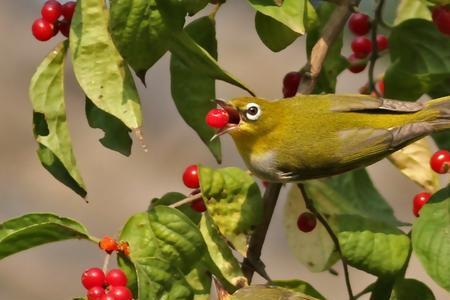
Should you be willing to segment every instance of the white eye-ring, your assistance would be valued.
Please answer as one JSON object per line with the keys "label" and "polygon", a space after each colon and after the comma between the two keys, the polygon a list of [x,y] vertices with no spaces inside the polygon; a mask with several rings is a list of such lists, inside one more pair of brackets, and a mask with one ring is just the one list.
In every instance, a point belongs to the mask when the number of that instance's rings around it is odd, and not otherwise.
{"label": "white eye-ring", "polygon": [[248,103],[246,107],[246,118],[250,120],[256,120],[260,117],[262,113],[259,105],[255,103]]}

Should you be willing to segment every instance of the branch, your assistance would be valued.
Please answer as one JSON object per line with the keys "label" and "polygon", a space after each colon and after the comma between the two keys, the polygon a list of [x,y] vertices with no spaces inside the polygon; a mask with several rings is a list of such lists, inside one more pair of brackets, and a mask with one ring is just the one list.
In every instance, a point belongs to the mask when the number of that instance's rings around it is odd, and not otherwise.
{"label": "branch", "polygon": [[355,298],[353,294],[349,276],[348,266],[345,258],[342,253],[340,245],[337,237],[325,218],[324,218],[316,208],[311,198],[308,196],[303,183],[299,183],[298,186],[300,190],[304,200],[307,209],[311,211],[325,228],[332,240],[341,259],[343,266],[346,285],[350,300],[354,300]]}
{"label": "branch", "polygon": [[[268,275],[264,271],[264,265],[260,259],[262,249],[269,226],[277,201],[281,187],[281,183],[270,183],[266,189],[263,198],[264,207],[263,208],[263,215],[261,223],[256,228],[249,241],[249,247],[247,251],[247,255],[244,259],[242,266],[243,275],[247,278],[249,285],[256,269],[262,275]],[[269,276],[262,276],[267,277]]]}
{"label": "branch", "polygon": [[[342,30],[352,12],[353,6],[358,4],[360,0],[338,0],[339,4],[336,8],[322,32],[321,37],[312,49],[311,59],[305,69],[305,75],[299,87],[299,92],[303,94],[309,94],[313,92],[318,77],[322,69],[323,64],[330,48]],[[242,270],[250,285],[255,269],[261,274],[267,275],[264,271],[264,265],[260,259],[262,249],[270,222],[276,205],[281,187],[281,183],[270,183],[263,197],[264,207],[263,218],[261,222],[256,228],[250,239],[247,255],[242,264]]]}
{"label": "branch", "polygon": [[304,78],[301,82],[298,91],[302,94],[310,94],[313,92],[317,79],[320,74],[324,62],[330,48],[344,27],[348,19],[352,12],[353,5],[357,5],[360,1],[348,0],[342,0],[340,5],[337,6],[323,30],[320,38],[314,46],[311,53],[311,57],[309,62],[305,69]]}

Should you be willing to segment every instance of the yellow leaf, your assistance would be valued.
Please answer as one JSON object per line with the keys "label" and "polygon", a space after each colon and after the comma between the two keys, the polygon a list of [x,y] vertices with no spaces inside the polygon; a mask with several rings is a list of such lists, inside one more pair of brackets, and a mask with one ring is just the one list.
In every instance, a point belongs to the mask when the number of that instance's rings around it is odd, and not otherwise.
{"label": "yellow leaf", "polygon": [[429,161],[432,154],[431,143],[428,139],[424,138],[392,154],[388,157],[391,162],[405,175],[413,181],[430,192],[435,192],[439,187],[439,178],[437,174],[433,172],[429,165]]}

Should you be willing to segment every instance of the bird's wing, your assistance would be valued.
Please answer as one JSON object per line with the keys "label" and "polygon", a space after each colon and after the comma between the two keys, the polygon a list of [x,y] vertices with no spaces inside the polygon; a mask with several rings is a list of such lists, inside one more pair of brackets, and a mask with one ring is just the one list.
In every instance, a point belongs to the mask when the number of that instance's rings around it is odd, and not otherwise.
{"label": "bird's wing", "polygon": [[419,111],[423,109],[424,105],[418,102],[411,102],[394,100],[362,95],[340,95],[335,97],[331,97],[331,110],[337,112],[367,111],[374,110],[383,110],[392,112],[403,113],[411,113]]}

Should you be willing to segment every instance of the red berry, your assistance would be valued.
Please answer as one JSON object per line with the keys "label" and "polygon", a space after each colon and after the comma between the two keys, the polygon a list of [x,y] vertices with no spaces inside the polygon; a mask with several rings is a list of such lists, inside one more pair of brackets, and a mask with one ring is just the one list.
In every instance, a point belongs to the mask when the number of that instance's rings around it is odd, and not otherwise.
{"label": "red berry", "polygon": [[435,22],[437,18],[442,12],[446,12],[447,10],[445,6],[435,6],[432,10],[432,18],[433,22]]}
{"label": "red berry", "polygon": [[62,9],[62,15],[64,16],[65,20],[71,21],[73,16],[76,5],[76,2],[74,1],[70,1],[63,4]]}
{"label": "red berry", "polygon": [[122,286],[112,286],[108,294],[112,295],[113,296],[115,300],[131,300],[132,298],[132,294],[130,290],[126,287]]}
{"label": "red berry", "polygon": [[108,293],[108,294],[103,295],[101,299],[102,300],[114,300],[116,299],[113,295]]}
{"label": "red berry", "polygon": [[44,20],[49,21],[47,22],[54,23],[61,16],[62,12],[62,6],[58,1],[52,0],[48,0],[50,1],[46,1],[41,10],[41,14]]}
{"label": "red berry", "polygon": [[195,211],[199,212],[203,212],[207,210],[206,206],[203,200],[204,199],[198,199],[192,202],[191,203],[191,208]]}
{"label": "red berry", "polygon": [[105,275],[103,271],[99,268],[91,268],[87,270],[82,274],[81,281],[83,285],[86,289],[90,289],[94,287],[102,287],[105,283]]}
{"label": "red berry", "polygon": [[60,23],[60,31],[65,37],[69,37],[70,33],[70,28],[71,24],[70,21],[68,21],[64,19]]}
{"label": "red berry", "polygon": [[349,20],[348,26],[351,32],[355,34],[356,35],[361,36],[367,34],[370,30],[371,26],[370,21],[368,15],[360,13],[353,13]]}
{"label": "red berry", "polygon": [[363,71],[367,65],[367,63],[363,62],[362,64],[359,59],[354,55],[356,54],[352,54],[347,58],[350,65],[348,68],[352,73],[359,73]]}
{"label": "red berry", "polygon": [[266,188],[269,186],[269,182],[267,181],[262,181],[262,185]]}
{"label": "red berry", "polygon": [[118,246],[117,241],[107,235],[100,240],[99,245],[100,249],[101,249],[110,254],[114,251],[118,250]]}
{"label": "red berry", "polygon": [[421,209],[429,200],[431,196],[431,194],[426,192],[421,192],[414,196],[413,201],[413,212],[416,217],[419,217],[420,214],[419,213]]}
{"label": "red berry", "polygon": [[376,39],[377,45],[377,50],[380,51],[386,50],[388,47],[388,38],[386,36],[379,34],[381,35],[377,35]]}
{"label": "red berry", "polygon": [[104,288],[99,286],[95,286],[95,287],[90,288],[87,293],[87,299],[90,300],[100,300],[106,295],[105,292]]}
{"label": "red berry", "polygon": [[126,286],[127,284],[127,278],[125,274],[122,270],[118,269],[113,269],[109,271],[106,276],[106,283],[111,286]]}
{"label": "red berry", "polygon": [[436,13],[436,17],[434,20],[434,22],[437,27],[439,31],[447,35],[450,35],[450,10],[446,9],[445,9],[443,10],[442,10],[438,13]]}
{"label": "red berry", "polygon": [[229,115],[226,110],[220,108],[217,108],[210,110],[206,116],[205,120],[208,126],[209,126],[213,128],[223,128],[229,121]]}
{"label": "red berry", "polygon": [[364,37],[357,37],[352,41],[351,45],[352,51],[353,49],[354,55],[358,58],[365,58],[369,55],[372,50],[372,44],[370,40],[368,38]]}
{"label": "red berry", "polygon": [[306,233],[312,231],[316,226],[316,218],[312,213],[308,212],[305,212],[299,215],[297,222],[297,226],[299,230]]}
{"label": "red berry", "polygon": [[53,36],[56,36],[58,33],[60,29],[61,23],[60,21],[55,21],[55,23],[53,25]]}
{"label": "red berry", "polygon": [[449,171],[450,163],[450,152],[449,152],[445,150],[441,150],[436,152],[432,155],[432,156],[430,160],[430,165],[432,169],[436,172],[440,174],[444,174],[448,172]]}
{"label": "red berry", "polygon": [[32,32],[35,38],[40,41],[46,41],[50,39],[54,36],[54,26],[49,22],[45,20],[41,19],[36,19],[38,20],[35,20],[32,26]]}
{"label": "red berry", "polygon": [[299,85],[301,80],[301,76],[299,72],[294,71],[286,74],[283,79],[283,87],[282,91],[285,98],[295,96],[298,90]]}
{"label": "red berry", "polygon": [[185,170],[183,174],[183,183],[184,183],[186,187],[195,189],[200,187],[199,181],[198,170],[198,166],[196,165],[189,165]]}

